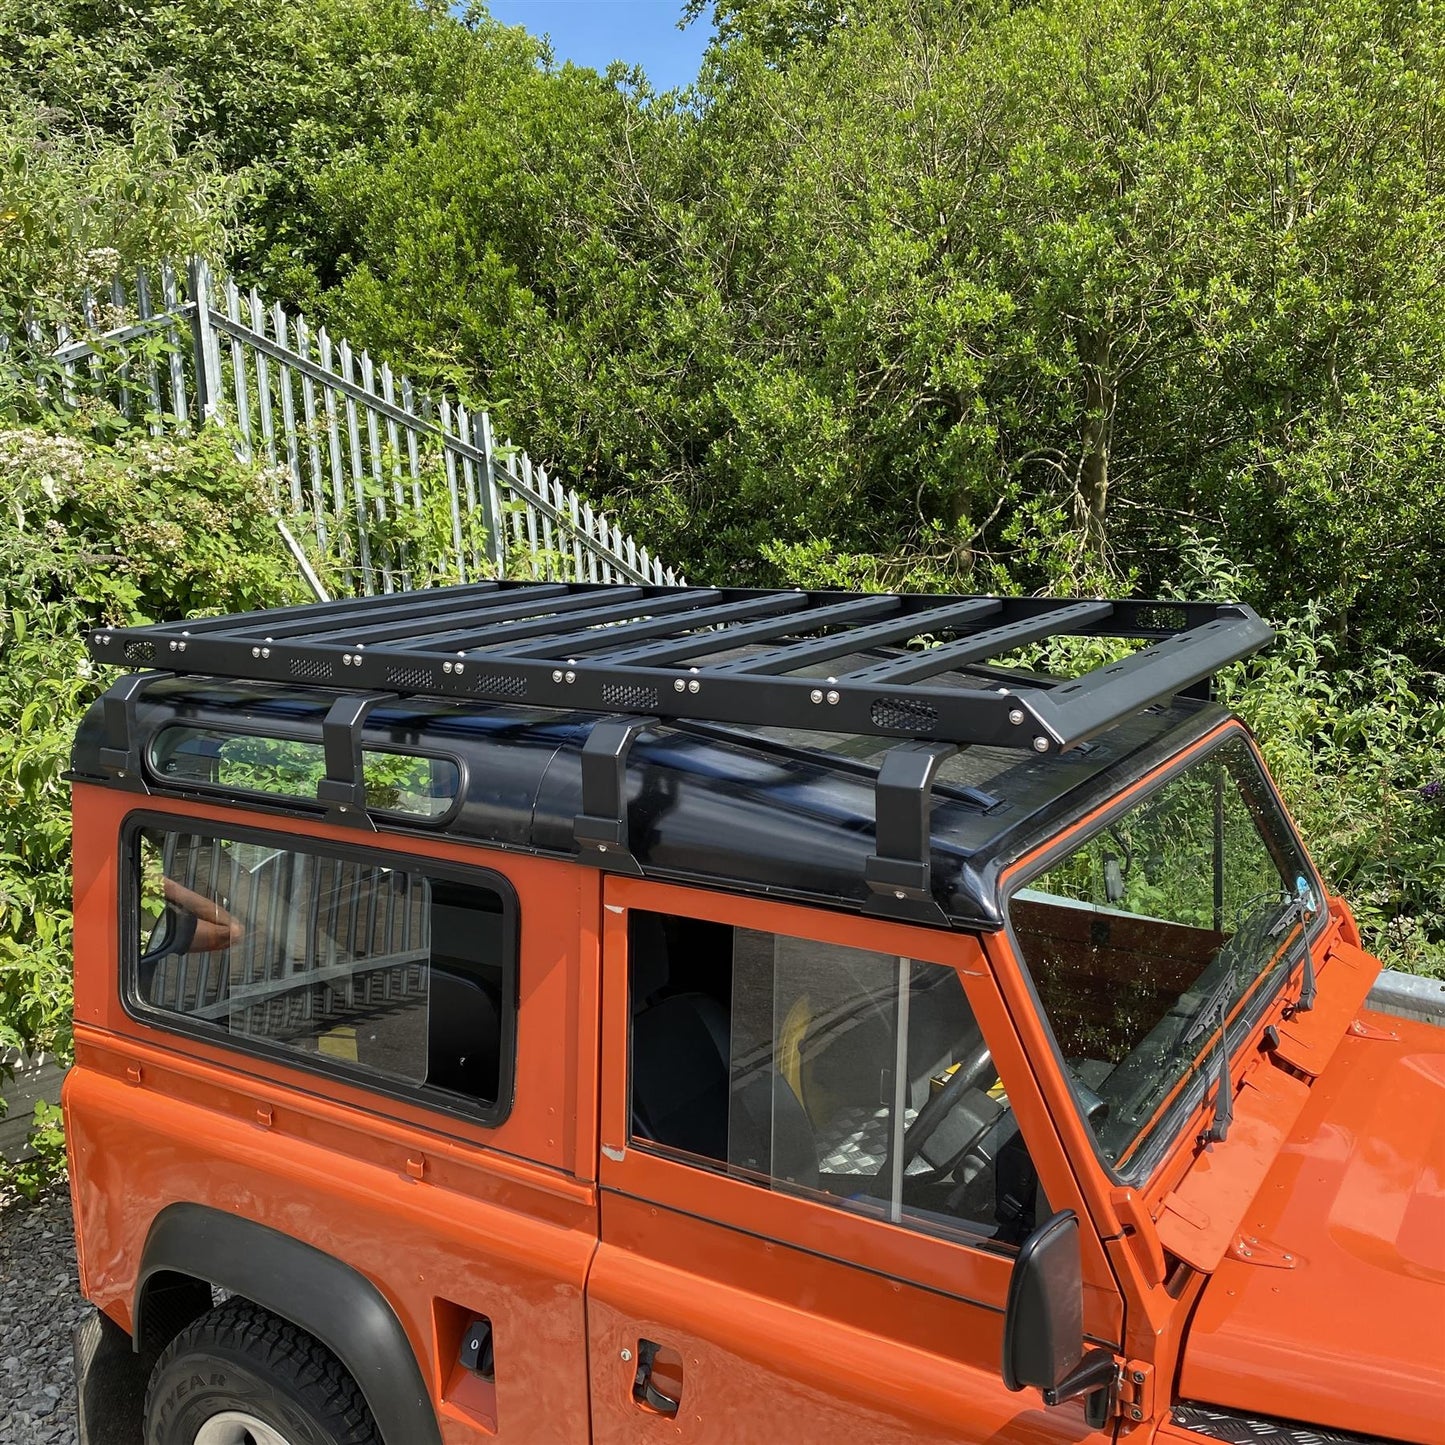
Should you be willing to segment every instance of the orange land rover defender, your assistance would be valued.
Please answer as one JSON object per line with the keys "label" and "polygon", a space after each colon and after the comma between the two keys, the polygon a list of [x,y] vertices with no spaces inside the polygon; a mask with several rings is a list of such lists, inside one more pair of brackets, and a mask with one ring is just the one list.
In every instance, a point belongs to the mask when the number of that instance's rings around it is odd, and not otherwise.
{"label": "orange land rover defender", "polygon": [[[76,1061],[64,1089],[82,1288],[96,1309],[76,1333],[84,1440],[158,1445],[812,1444],[1445,1441],[1445,1031],[1366,1008],[1379,967],[1308,858],[1243,725],[1207,698],[1211,674],[1268,641],[1269,629],[1245,606],[487,582],[92,635],[93,657],[128,670],[90,711],[75,746]],[[1018,667],[1019,650],[1066,635],[1136,639],[1128,657],[1066,681]]]}

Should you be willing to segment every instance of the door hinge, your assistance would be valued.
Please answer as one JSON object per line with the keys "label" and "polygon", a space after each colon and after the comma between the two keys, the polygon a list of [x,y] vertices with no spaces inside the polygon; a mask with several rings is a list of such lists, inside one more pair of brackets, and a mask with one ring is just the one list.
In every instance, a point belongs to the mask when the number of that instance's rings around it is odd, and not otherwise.
{"label": "door hinge", "polygon": [[1132,1424],[1146,1422],[1154,1416],[1154,1368],[1147,1363],[1131,1360],[1122,1365],[1115,1401],[1115,1415]]}

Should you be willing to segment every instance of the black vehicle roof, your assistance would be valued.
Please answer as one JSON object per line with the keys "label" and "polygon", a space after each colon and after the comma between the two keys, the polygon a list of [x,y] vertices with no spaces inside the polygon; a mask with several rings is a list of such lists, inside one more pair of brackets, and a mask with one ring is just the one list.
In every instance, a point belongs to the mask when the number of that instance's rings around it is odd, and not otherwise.
{"label": "black vehicle roof", "polygon": [[[875,907],[879,891],[865,880],[869,860],[877,851],[878,768],[896,738],[671,720],[641,726],[625,757],[624,854],[647,876],[855,910]],[[1078,747],[1042,756],[1016,748],[969,744],[937,766],[927,818],[928,883],[938,923],[990,930],[1003,924],[999,874],[1017,858],[1230,716],[1221,707],[1178,696],[1130,716]],[[359,745],[370,750],[405,749],[457,759],[464,778],[459,806],[438,822],[372,814],[381,832],[426,833],[503,849],[578,859],[606,868],[621,860],[578,849],[577,820],[584,810],[583,751],[601,719],[598,713],[415,696],[377,700],[358,725]],[[131,770],[116,766],[113,708],[103,698],[90,709],[77,735],[72,769],[79,780],[224,803],[227,795],[158,773],[145,759],[159,731],[173,724],[319,742],[326,717],[345,692],[272,683],[150,674],[127,706]],[[252,807],[323,817],[320,801],[250,795],[228,799]]]}

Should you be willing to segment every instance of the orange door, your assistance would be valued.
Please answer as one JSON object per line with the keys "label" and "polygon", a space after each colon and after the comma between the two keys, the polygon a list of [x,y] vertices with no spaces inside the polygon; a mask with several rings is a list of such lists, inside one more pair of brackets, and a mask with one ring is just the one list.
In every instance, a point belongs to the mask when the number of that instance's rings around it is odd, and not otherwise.
{"label": "orange door", "polygon": [[[1070,1205],[1086,1219],[975,940],[970,937],[612,877],[605,883],[600,1243],[587,1283],[593,1434],[596,1445],[684,1439],[721,1445],[1083,1440],[1091,1437],[1078,1402],[1045,1411],[1035,1393],[1009,1394],[999,1379],[1003,1310],[1013,1254],[1034,1215]],[[1121,1313],[1095,1238],[1085,1239],[1086,1327],[1103,1344],[1118,1340]]]}

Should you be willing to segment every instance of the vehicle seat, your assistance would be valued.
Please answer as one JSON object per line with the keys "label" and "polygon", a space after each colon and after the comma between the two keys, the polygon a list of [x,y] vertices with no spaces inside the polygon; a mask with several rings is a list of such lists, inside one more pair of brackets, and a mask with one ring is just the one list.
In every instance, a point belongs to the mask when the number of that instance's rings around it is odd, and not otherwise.
{"label": "vehicle seat", "polygon": [[729,1013],[711,997],[696,992],[668,996],[639,1010],[633,1018],[632,1063],[632,1128],[637,1136],[726,1163],[728,1152],[729,1053]]}
{"label": "vehicle seat", "polygon": [[499,992],[477,977],[434,964],[431,971],[427,1042],[427,1084],[486,1101],[497,1100],[500,1075],[501,1013]]}
{"label": "vehicle seat", "polygon": [[815,1189],[819,1187],[818,1153],[813,1128],[805,1109],[782,1074],[774,1068],[760,1070],[732,1094],[731,1163],[777,1180]]}

